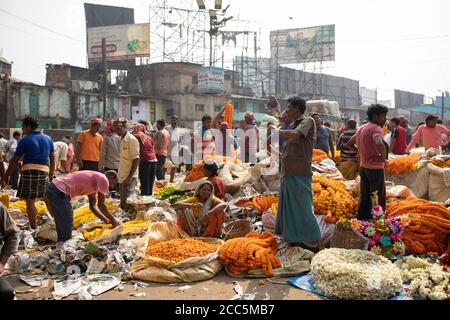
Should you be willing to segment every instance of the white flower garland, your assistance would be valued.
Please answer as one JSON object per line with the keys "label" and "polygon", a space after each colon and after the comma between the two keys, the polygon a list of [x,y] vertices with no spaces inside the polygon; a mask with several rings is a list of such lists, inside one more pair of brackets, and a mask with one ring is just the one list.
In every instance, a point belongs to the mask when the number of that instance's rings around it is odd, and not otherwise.
{"label": "white flower garland", "polygon": [[436,263],[431,263],[425,259],[409,256],[403,258],[396,262],[397,266],[400,268],[404,282],[412,281],[408,288],[415,297],[419,299],[444,300],[450,299],[450,291],[449,287],[450,281],[450,274],[444,270],[442,266]]}
{"label": "white flower garland", "polygon": [[311,272],[315,287],[326,294],[335,298],[342,299],[353,299],[376,300],[385,299],[396,294],[402,290],[402,278],[399,269],[390,261],[383,257],[367,251],[331,248],[320,252],[313,257],[311,265]]}

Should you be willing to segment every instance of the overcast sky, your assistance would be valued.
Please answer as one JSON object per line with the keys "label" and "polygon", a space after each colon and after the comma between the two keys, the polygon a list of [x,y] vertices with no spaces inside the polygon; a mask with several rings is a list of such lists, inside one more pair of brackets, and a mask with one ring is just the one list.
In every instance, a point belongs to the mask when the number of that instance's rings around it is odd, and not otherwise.
{"label": "overcast sky", "polygon": [[[256,21],[251,25],[261,29],[261,56],[269,56],[269,34],[270,30],[330,24],[336,24],[336,62],[324,72],[361,81],[360,86],[379,89],[379,99],[393,99],[393,89],[399,89],[422,93],[428,96],[435,96],[439,94],[438,90],[450,90],[450,20],[447,15],[450,10],[450,1],[446,0],[295,0],[279,0],[275,1],[259,0],[223,0],[224,6],[231,4],[228,13],[241,19]],[[14,62],[12,76],[41,84],[45,83],[45,63],[67,63],[78,66],[86,66],[84,9],[82,0],[0,0],[0,53],[3,49],[3,56]],[[109,5],[115,5],[135,8],[136,23],[148,22],[150,1],[138,0],[118,1],[112,0],[94,1],[87,2]],[[206,0],[207,6],[212,7],[213,0]],[[18,17],[11,16],[2,10],[12,13]],[[45,31],[42,27],[47,28],[52,31]]]}

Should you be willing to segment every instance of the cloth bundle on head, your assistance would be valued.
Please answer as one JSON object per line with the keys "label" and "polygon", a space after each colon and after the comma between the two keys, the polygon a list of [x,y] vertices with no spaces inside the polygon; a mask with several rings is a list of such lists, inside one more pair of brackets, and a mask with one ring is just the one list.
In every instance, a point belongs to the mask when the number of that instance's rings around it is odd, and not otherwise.
{"label": "cloth bundle on head", "polygon": [[253,113],[251,112],[246,112],[244,116],[245,118],[249,118],[253,120],[255,120],[255,117]]}
{"label": "cloth bundle on head", "polygon": [[90,122],[92,126],[95,125],[102,125],[103,121],[102,119],[98,118],[94,118],[90,120],[92,121]]}
{"label": "cloth bundle on head", "polygon": [[129,119],[122,117],[124,118],[120,118],[114,121],[113,124],[120,126],[127,126],[128,120]]}
{"label": "cloth bundle on head", "polygon": [[135,124],[133,127],[133,132],[131,133],[135,134],[139,134],[141,133],[145,134],[146,129],[145,125],[141,124]]}
{"label": "cloth bundle on head", "polygon": [[219,129],[222,131],[228,130],[229,128],[229,126],[227,122],[222,122],[220,125]]}
{"label": "cloth bundle on head", "polygon": [[146,128],[144,124],[136,124],[133,126],[133,130],[132,133],[141,143],[143,142],[146,135]]}
{"label": "cloth bundle on head", "polygon": [[105,136],[109,137],[110,135],[111,137],[112,133],[113,120],[108,120],[106,127],[104,131]]}

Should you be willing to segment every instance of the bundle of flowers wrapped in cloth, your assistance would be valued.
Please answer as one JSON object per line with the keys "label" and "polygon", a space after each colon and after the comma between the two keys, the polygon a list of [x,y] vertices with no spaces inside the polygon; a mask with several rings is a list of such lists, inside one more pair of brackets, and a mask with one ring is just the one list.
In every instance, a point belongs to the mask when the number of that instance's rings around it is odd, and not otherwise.
{"label": "bundle of flowers wrapped in cloth", "polygon": [[418,168],[418,162],[421,157],[419,154],[412,154],[404,157],[400,157],[393,159],[389,160],[388,165],[386,168],[386,173],[388,174],[392,174],[396,175],[413,172],[417,170]]}
{"label": "bundle of flowers wrapped in cloth", "polygon": [[360,221],[356,219],[351,220],[352,227],[354,231],[370,240],[368,249],[372,252],[383,256],[389,259],[393,259],[405,253],[405,246],[402,240],[402,234],[409,222],[409,217],[405,215],[387,218],[385,217],[383,209],[378,203],[378,198],[375,192],[372,198],[373,203],[372,212],[373,220],[369,221]]}
{"label": "bundle of flowers wrapped in cloth", "polygon": [[443,253],[450,253],[450,244],[446,244],[446,239],[450,232],[450,211],[441,204],[431,202],[424,200],[411,197],[405,200],[397,201],[387,204],[386,215],[390,217],[397,217],[408,213],[411,219],[410,223],[405,230],[403,240],[406,246],[407,251],[414,254],[424,254],[437,256]]}
{"label": "bundle of flowers wrapped in cloth", "polygon": [[311,272],[314,284],[316,288],[331,297],[341,299],[375,300],[386,299],[400,292],[403,288],[400,270],[390,261],[384,257],[367,251],[351,249],[352,250],[332,248],[321,251],[312,258],[311,267]]}
{"label": "bundle of flowers wrapped in cloth", "polygon": [[276,241],[273,235],[268,232],[261,234],[254,232],[252,232],[244,237],[237,238],[226,241],[224,245],[219,250],[219,258],[221,263],[234,275],[239,275],[243,272],[259,269],[268,276],[273,276],[273,269],[281,268],[281,263],[275,255],[278,249]]}
{"label": "bundle of flowers wrapped in cloth", "polygon": [[326,215],[325,221],[328,223],[336,223],[341,217],[352,218],[357,209],[358,203],[346,189],[346,187],[344,183],[336,181],[319,176],[313,176],[312,180],[313,202],[315,214]]}

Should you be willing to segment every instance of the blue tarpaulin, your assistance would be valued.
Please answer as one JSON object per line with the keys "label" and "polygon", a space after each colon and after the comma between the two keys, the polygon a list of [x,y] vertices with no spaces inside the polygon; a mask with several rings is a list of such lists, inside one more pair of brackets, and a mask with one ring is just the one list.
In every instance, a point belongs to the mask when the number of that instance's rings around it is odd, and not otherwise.
{"label": "blue tarpaulin", "polygon": [[[289,284],[300,289],[322,296],[329,299],[334,299],[334,298],[327,296],[325,293],[321,292],[314,287],[314,283],[312,278],[311,273],[309,273],[304,275],[292,278],[288,281]],[[414,300],[404,289],[402,292],[395,296],[388,299],[389,300]]]}

